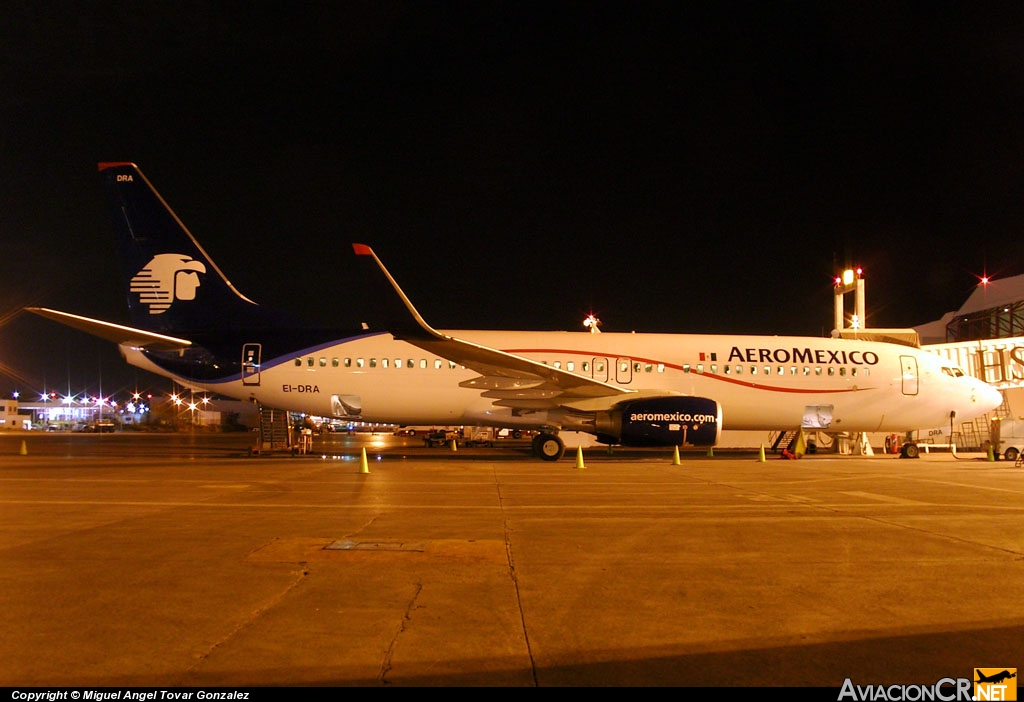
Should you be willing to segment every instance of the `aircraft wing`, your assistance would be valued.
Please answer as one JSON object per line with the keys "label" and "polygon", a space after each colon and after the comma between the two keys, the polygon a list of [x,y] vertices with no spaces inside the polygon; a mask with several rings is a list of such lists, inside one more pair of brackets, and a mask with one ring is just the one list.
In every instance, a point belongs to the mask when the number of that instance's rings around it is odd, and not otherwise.
{"label": "aircraft wing", "polygon": [[478,372],[480,376],[462,382],[460,386],[480,390],[483,397],[493,398],[495,405],[534,410],[548,409],[582,400],[613,397],[634,396],[634,392],[542,364],[519,356],[439,333],[436,338],[398,337],[425,350]]}
{"label": "aircraft wing", "polygon": [[479,377],[462,382],[463,387],[479,389],[483,396],[494,399],[496,405],[519,409],[542,410],[583,402],[607,406],[627,397],[637,397],[636,392],[559,369],[523,357],[447,335],[434,329],[425,321],[370,247],[362,244],[353,244],[356,255],[371,257],[403,304],[396,307],[404,312],[384,322],[384,326],[397,338],[480,373]]}
{"label": "aircraft wing", "polygon": [[28,307],[25,310],[68,326],[115,343],[156,350],[170,350],[181,349],[191,346],[191,342],[187,340],[116,324],[46,308]]}

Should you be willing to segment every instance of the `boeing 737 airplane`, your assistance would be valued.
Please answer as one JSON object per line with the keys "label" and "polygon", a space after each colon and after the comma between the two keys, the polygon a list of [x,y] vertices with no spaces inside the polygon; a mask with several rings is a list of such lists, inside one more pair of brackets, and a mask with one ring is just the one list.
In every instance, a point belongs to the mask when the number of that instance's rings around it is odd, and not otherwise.
{"label": "boeing 737 airplane", "polygon": [[436,330],[423,319],[369,246],[354,244],[350,274],[366,276],[360,319],[345,329],[323,329],[266,309],[237,291],[134,163],[100,163],[99,170],[114,216],[129,303],[130,327],[44,308],[30,308],[33,312],[117,343],[127,362],[191,388],[309,415],[408,425],[475,425],[538,430],[533,452],[545,460],[558,460],[565,450],[559,431],[585,431],[604,443],[631,446],[713,446],[724,430],[806,429],[838,433],[903,432],[981,415],[1001,404],[1000,392],[950,366],[948,360],[909,345],[837,338],[616,333]]}

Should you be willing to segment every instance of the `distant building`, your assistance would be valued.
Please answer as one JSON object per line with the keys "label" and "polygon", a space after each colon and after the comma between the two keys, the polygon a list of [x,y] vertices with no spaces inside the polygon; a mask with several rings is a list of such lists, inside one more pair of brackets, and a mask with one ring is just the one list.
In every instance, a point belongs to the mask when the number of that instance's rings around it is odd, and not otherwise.
{"label": "distant building", "polygon": [[0,406],[0,430],[19,429],[27,429],[31,424],[31,417],[27,415],[21,415],[18,401],[13,399],[3,400]]}

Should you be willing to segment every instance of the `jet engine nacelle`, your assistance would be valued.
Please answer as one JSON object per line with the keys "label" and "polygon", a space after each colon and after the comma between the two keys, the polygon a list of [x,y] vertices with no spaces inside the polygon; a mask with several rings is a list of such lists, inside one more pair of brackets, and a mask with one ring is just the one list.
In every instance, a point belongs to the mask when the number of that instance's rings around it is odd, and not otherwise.
{"label": "jet engine nacelle", "polygon": [[623,402],[614,410],[597,418],[598,439],[608,443],[619,443],[624,446],[713,446],[718,442],[721,432],[721,405],[716,401],[708,398],[688,396],[673,396]]}

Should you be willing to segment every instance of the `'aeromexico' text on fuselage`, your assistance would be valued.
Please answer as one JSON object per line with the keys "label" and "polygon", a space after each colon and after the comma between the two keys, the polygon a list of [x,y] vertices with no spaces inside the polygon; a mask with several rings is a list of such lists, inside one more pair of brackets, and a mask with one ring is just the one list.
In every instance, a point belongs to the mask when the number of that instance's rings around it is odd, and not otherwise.
{"label": "'aeromexico' text on fuselage", "polygon": [[743,349],[733,346],[729,355],[728,362],[738,361],[752,363],[803,363],[857,365],[875,365],[879,363],[878,355],[872,351],[855,351],[803,348],[749,348]]}

